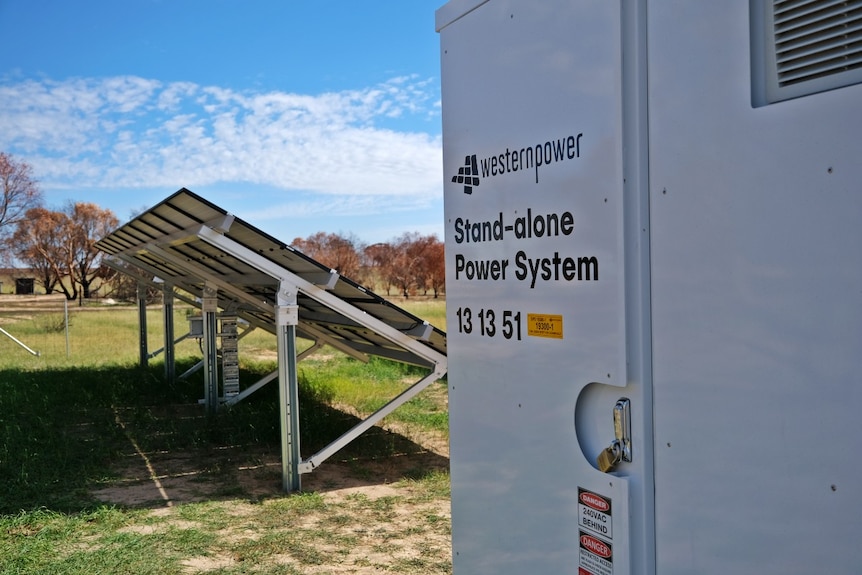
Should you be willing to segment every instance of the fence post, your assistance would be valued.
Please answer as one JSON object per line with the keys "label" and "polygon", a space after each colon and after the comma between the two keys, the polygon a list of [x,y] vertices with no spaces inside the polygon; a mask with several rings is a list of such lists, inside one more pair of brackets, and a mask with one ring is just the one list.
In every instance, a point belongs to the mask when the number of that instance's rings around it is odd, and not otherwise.
{"label": "fence post", "polygon": [[65,335],[66,353],[66,357],[69,358],[70,356],[70,345],[69,322],[68,303],[68,299],[64,297],[64,325]]}
{"label": "fence post", "polygon": [[147,321],[146,311],[147,285],[141,282],[137,287],[138,310],[139,320],[139,335],[140,367],[146,368],[148,364]]}

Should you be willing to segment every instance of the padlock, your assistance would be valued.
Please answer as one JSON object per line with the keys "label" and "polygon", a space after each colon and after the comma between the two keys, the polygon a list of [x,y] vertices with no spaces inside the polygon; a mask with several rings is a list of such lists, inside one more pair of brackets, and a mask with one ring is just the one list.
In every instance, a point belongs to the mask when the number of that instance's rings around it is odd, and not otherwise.
{"label": "padlock", "polygon": [[619,441],[615,440],[611,445],[600,452],[597,458],[597,465],[600,471],[604,473],[611,472],[620,461],[623,455],[621,446]]}

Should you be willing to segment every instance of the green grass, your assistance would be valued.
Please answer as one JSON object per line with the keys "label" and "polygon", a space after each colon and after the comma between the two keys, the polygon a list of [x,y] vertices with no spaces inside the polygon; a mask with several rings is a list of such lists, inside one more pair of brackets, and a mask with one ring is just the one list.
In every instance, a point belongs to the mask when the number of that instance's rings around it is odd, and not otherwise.
{"label": "green grass", "polygon": [[[360,413],[367,414],[375,412],[404,390],[424,377],[426,370],[373,357],[367,365],[350,358],[328,357],[319,360],[312,357],[301,363],[298,372],[300,381],[309,388],[317,391],[320,397],[335,404],[354,406]],[[416,424],[448,434],[448,412],[433,392],[437,391],[445,394],[446,387],[444,382],[437,382],[429,387],[427,392],[412,399],[388,416],[388,420]]]}
{"label": "green grass", "polygon": [[[0,326],[39,355],[33,356],[5,335],[0,334],[0,369],[39,370],[61,367],[85,367],[109,365],[126,365],[136,363],[140,357],[137,309],[127,306],[96,308],[69,307],[68,338],[64,323],[65,316],[61,302],[49,300],[48,308],[30,312],[20,308],[12,308],[8,302],[0,303]],[[164,342],[163,319],[160,309],[149,309],[147,313],[148,351],[153,352],[162,348]],[[175,311],[175,337],[179,338],[188,331],[187,315],[190,309],[180,308]],[[196,340],[187,339],[176,346],[176,357],[201,355]]]}
{"label": "green grass", "polygon": [[[438,515],[428,494],[438,489],[439,477],[404,482],[399,495],[370,498],[360,493],[329,503],[320,494],[308,493],[267,500],[254,505],[231,502],[212,502],[184,505],[156,515],[149,511],[100,507],[90,511],[68,514],[41,510],[0,517],[0,574],[39,574],[189,573],[188,565],[194,560],[218,573],[303,573],[305,568],[345,564],[374,571],[411,574],[452,573],[446,542],[451,535],[448,518]],[[407,510],[413,513],[407,523],[397,518]]]}
{"label": "green grass", "polygon": [[[138,366],[137,309],[72,310],[68,356],[64,329],[57,329],[57,310],[32,311],[0,307],[0,325],[42,354],[36,358],[0,334],[0,575],[146,573],[302,573],[311,568],[338,564],[353,565],[358,572],[451,573],[448,551],[449,521],[438,505],[449,498],[448,473],[417,466],[406,470],[393,485],[396,494],[373,498],[358,494],[334,502],[315,492],[262,498],[249,493],[237,477],[235,460],[211,454],[234,453],[253,458],[255,450],[278,453],[280,442],[276,385],[271,384],[231,409],[208,418],[197,402],[203,391],[201,371],[182,382],[165,383],[160,356],[143,369]],[[306,457],[357,423],[357,419],[334,406],[369,414],[424,375],[424,370],[375,358],[367,365],[328,349],[300,363],[301,446]],[[94,490],[118,483],[118,462],[134,460],[130,439],[146,454],[199,454],[209,461],[195,478],[214,495],[202,502],[181,504],[157,514],[147,508],[109,506],[96,499]],[[409,441],[396,434],[371,429],[334,458],[351,464],[355,478],[373,481],[375,470],[367,465],[409,451]],[[388,419],[443,434],[447,433],[446,382],[437,382],[392,414]],[[240,340],[241,381],[248,385],[276,368],[274,337],[259,330]],[[445,317],[444,302],[397,302],[421,317]],[[179,374],[201,357],[194,340],[177,346]],[[149,350],[161,347],[161,319],[158,310],[148,311]],[[183,334],[187,309],[177,309],[177,331]],[[405,508],[411,510],[410,522],[398,525]]]}
{"label": "green grass", "polygon": [[420,297],[415,296],[410,298],[391,298],[391,301],[402,308],[430,323],[441,330],[446,331],[446,313],[445,298]]}

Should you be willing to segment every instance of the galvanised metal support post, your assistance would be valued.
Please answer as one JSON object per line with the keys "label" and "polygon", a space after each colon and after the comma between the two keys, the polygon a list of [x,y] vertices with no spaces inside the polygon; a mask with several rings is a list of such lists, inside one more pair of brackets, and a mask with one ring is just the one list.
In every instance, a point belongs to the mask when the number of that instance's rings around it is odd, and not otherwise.
{"label": "galvanised metal support post", "polygon": [[174,329],[174,289],[172,284],[166,282],[163,286],[163,310],[164,332],[164,374],[166,381],[173,382],[175,378],[175,352]]}
{"label": "galvanised metal support post", "polygon": [[137,288],[137,296],[139,323],[139,363],[141,368],[146,368],[148,364],[148,344],[146,308],[147,285],[143,283],[138,283]]}
{"label": "galvanised metal support post", "polygon": [[218,369],[217,346],[217,310],[218,306],[217,289],[208,281],[203,291],[202,305],[204,360],[204,373],[205,395],[204,399],[207,415],[214,415],[218,409]]}
{"label": "galvanised metal support post", "polygon": [[284,290],[280,286],[276,309],[276,321],[279,389],[282,460],[283,488],[285,492],[299,491],[301,487],[299,467],[301,462],[300,455],[299,416],[296,341],[296,327],[299,317],[295,290],[290,289]]}

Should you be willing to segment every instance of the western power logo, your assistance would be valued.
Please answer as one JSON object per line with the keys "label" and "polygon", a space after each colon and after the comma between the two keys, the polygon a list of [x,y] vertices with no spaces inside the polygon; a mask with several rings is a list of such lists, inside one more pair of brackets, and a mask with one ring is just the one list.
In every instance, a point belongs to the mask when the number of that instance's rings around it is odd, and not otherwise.
{"label": "western power logo", "polygon": [[535,183],[539,183],[539,169],[550,164],[580,158],[580,146],[583,133],[578,133],[551,140],[531,146],[513,149],[507,147],[504,152],[479,159],[476,154],[466,156],[463,166],[459,167],[458,174],[452,177],[452,183],[464,184],[464,194],[472,194],[474,187],[480,186],[480,178],[486,178],[504,175],[526,170],[534,170]]}
{"label": "western power logo", "polygon": [[464,184],[464,194],[472,194],[473,187],[479,186],[480,182],[478,175],[477,162],[477,156],[474,154],[470,156],[466,156],[464,166],[459,168],[458,175],[452,177],[452,183]]}

